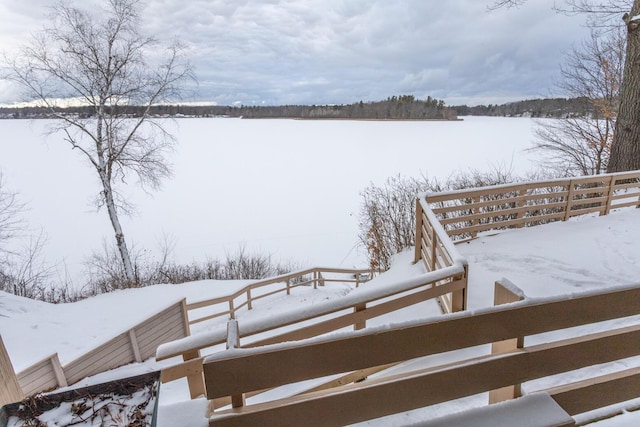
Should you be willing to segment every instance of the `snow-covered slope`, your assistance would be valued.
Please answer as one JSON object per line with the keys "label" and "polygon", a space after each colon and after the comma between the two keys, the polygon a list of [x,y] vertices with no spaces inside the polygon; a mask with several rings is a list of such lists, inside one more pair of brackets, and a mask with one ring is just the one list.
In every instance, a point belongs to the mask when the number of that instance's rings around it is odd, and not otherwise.
{"label": "snow-covered slope", "polygon": [[[555,223],[528,229],[501,232],[491,236],[483,236],[458,248],[470,262],[469,307],[475,309],[492,305],[493,281],[505,277],[523,289],[526,295],[532,297],[569,294],[586,290],[640,282],[640,209],[625,209],[605,217],[581,217],[566,223]],[[15,366],[19,370],[46,355],[57,351],[64,362],[91,348],[181,298],[196,300],[223,294],[235,290],[247,282],[220,282],[207,281],[178,285],[159,285],[147,288],[115,292],[72,304],[52,305],[0,293],[0,332]],[[206,400],[189,400],[185,380],[163,385],[160,397],[160,426],[205,426]],[[254,310],[239,312],[239,322],[273,318],[295,306],[324,302],[353,292],[349,286],[328,284],[324,289],[298,288],[289,296],[283,295],[257,303]],[[475,396],[465,400],[363,423],[372,426],[411,424],[425,418],[437,416],[484,404],[485,396]],[[411,275],[420,274],[421,270],[411,264],[411,252],[399,255],[392,270],[365,286],[381,286]],[[399,323],[438,315],[436,303],[429,303],[414,309],[404,310],[372,323],[373,327],[386,323]],[[79,385],[84,385],[157,369],[163,365],[151,360],[141,364],[135,364],[88,379]],[[640,420],[640,414],[632,413],[601,423],[608,426],[631,425]],[[223,319],[209,327],[225,327]],[[638,360],[628,360],[626,366],[637,366]],[[411,369],[413,362],[396,369]]]}

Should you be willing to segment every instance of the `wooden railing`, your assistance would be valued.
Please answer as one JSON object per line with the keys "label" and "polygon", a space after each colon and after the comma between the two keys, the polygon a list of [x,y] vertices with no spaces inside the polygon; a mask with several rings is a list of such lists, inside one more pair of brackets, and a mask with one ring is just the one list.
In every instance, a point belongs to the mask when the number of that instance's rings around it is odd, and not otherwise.
{"label": "wooden railing", "polygon": [[[424,202],[420,207],[431,210],[450,238],[457,242],[476,237],[481,232],[534,225],[561,220],[567,220],[572,217],[592,213],[607,214],[613,209],[640,205],[640,171],[629,172],[564,179],[529,182],[427,194],[421,197]],[[432,251],[427,240],[421,250],[428,255]],[[431,262],[427,257],[424,262]]]}
{"label": "wooden railing", "polygon": [[[416,204],[416,229],[415,262],[422,260],[427,271],[437,271],[457,264],[462,265],[465,271],[464,278],[464,287],[454,292],[440,295],[439,300],[443,312],[448,313],[465,310],[467,305],[468,262],[460,254],[440,223],[426,202],[421,197]],[[437,282],[436,286],[441,285]]]}
{"label": "wooden railing", "polygon": [[[305,339],[345,328],[361,329],[365,327],[367,320],[393,312],[448,293],[458,292],[466,288],[466,266],[456,261],[452,266],[379,287],[372,286],[346,295],[339,299],[299,308],[272,318],[249,322],[240,322],[238,342],[242,339],[242,347],[253,347],[282,342]],[[166,382],[187,377],[192,398],[205,393],[202,375],[202,359],[199,354],[201,350],[228,342],[227,330],[218,329],[207,333],[198,334],[159,346],[155,357],[160,360],[181,356],[185,362],[162,370],[162,381]],[[286,332],[277,330],[286,327]],[[291,325],[299,325],[295,330]],[[258,336],[265,333],[269,336]]]}
{"label": "wooden railing", "polygon": [[[574,332],[571,338],[537,345],[524,345],[525,337],[640,314],[640,285],[564,297],[532,299],[491,308],[475,313],[461,313],[434,321],[416,322],[392,328],[375,329],[367,332],[252,349],[235,348],[215,354],[204,361],[204,369],[207,397],[212,400],[233,397],[233,408],[215,410],[210,419],[210,426],[260,425],[264,427],[286,425],[325,426],[350,424],[511,386],[524,382],[640,355],[640,324],[627,319],[626,327],[601,331],[584,335]],[[247,406],[242,397],[248,393],[280,386],[461,349],[475,356],[461,361],[378,378]],[[592,377],[587,372],[585,380],[544,390],[571,416],[635,398],[640,397],[640,368],[635,367],[609,374]],[[496,354],[483,354],[479,345],[515,339],[517,349]]]}
{"label": "wooden railing", "polygon": [[73,384],[89,376],[134,362],[141,362],[155,355],[156,349],[160,344],[188,336],[190,328],[186,322],[185,300],[183,299],[136,325],[65,365],[61,364],[57,353],[47,357],[16,374],[19,385],[24,396],[28,396],[56,388]]}
{"label": "wooden railing", "polygon": [[3,342],[1,335],[0,338],[0,399],[0,408],[4,405],[22,400],[24,396],[21,388],[18,382],[13,366]]}
{"label": "wooden railing", "polygon": [[[621,173],[493,186],[436,193],[429,193],[419,196],[416,205],[416,219],[415,262],[421,261],[429,272],[450,266],[455,262],[467,263],[459,254],[454,245],[476,237],[480,232],[537,225],[553,221],[566,220],[572,217],[592,213],[607,214],[613,209],[633,206],[640,207],[640,171]],[[440,296],[441,306],[446,313],[466,309],[466,288],[456,293]]]}
{"label": "wooden railing", "polygon": [[[292,289],[297,287],[313,285],[314,289],[329,282],[353,283],[356,288],[373,277],[373,271],[366,269],[347,269],[315,267],[278,276],[258,281],[246,286],[232,294],[221,297],[186,304],[189,312],[189,324],[191,325],[224,316],[234,319],[238,310],[245,308],[251,310],[255,301],[280,293],[285,293],[289,295]],[[338,274],[351,276],[336,278],[324,277],[328,274]],[[197,316],[196,311],[201,312],[204,307],[210,309],[207,314]],[[281,286],[274,288],[273,284]]]}

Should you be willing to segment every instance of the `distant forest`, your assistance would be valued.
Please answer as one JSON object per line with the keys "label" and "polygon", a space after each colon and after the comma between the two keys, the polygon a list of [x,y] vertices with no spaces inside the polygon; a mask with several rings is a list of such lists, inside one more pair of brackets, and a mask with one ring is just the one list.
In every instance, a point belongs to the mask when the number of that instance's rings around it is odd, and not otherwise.
{"label": "distant forest", "polygon": [[526,100],[496,105],[482,105],[469,107],[465,105],[450,107],[456,110],[457,115],[462,116],[484,116],[517,117],[552,118],[562,118],[574,116],[580,117],[597,113],[592,101],[587,98],[550,98],[546,99],[540,99]]}
{"label": "distant forest", "polygon": [[[455,120],[460,116],[544,117],[557,117],[582,116],[594,113],[592,104],[587,98],[575,98],[571,99],[561,98],[526,100],[498,105],[460,106],[446,106],[444,101],[429,97],[425,100],[419,100],[411,95],[391,96],[383,101],[336,105],[294,105],[272,106],[226,106],[204,105],[158,105],[152,107],[151,114],[155,116],[178,117],[229,117],[253,119],[268,118],[327,119],[380,120]],[[0,107],[0,119],[21,119],[48,118],[52,117],[50,110],[44,107]],[[92,117],[92,106],[60,108],[56,111],[66,114]],[[143,111],[143,107],[133,106],[118,106],[118,113],[138,117]]]}
{"label": "distant forest", "polygon": [[[457,118],[455,110],[445,106],[444,101],[429,97],[425,100],[419,100],[410,95],[388,97],[385,101],[371,102],[359,102],[354,104],[340,105],[299,105],[265,106],[164,105],[159,105],[151,107],[151,114],[157,116],[180,117],[240,117],[249,119],[272,118],[329,119],[416,120],[453,120]],[[45,118],[52,117],[50,110],[43,107],[23,107],[21,108],[0,108],[0,118]],[[64,114],[83,115],[89,118],[92,114],[92,107],[69,107],[56,110]],[[118,106],[118,113],[133,116],[139,116],[143,111],[143,107],[133,106]]]}

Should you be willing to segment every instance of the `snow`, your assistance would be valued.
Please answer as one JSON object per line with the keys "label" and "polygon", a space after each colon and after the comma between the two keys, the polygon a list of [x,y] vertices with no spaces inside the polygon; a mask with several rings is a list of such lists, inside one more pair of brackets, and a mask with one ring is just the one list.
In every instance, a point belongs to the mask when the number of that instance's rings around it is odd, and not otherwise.
{"label": "snow", "polygon": [[[132,227],[139,219],[131,218],[129,226],[138,241],[148,243],[152,232],[162,228],[181,237],[177,252],[188,260],[215,253],[214,246],[230,249],[228,241],[260,242],[278,255],[303,254],[315,265],[361,264],[362,254],[346,257],[354,243],[357,223],[349,213],[357,212],[358,192],[371,181],[381,184],[389,175],[425,173],[447,177],[451,151],[460,156],[458,166],[485,168],[490,161],[500,162],[499,151],[512,158],[519,171],[531,163],[521,151],[530,142],[514,136],[530,133],[531,122],[526,119],[470,119],[453,123],[382,123],[257,121],[181,119],[179,139],[186,141],[177,152],[175,181],[168,182],[164,192],[142,203],[139,216],[145,220],[145,227]],[[470,263],[469,312],[482,312],[493,304],[493,283],[504,277],[527,296],[525,304],[560,295],[638,284],[637,274],[640,263],[640,209],[623,209],[604,217],[579,217],[566,222],[510,231],[496,232],[454,247]],[[29,300],[0,292],[0,332],[17,372],[56,351],[64,364],[181,299],[193,302],[235,293],[251,281],[205,281],[176,285],[162,284],[146,288],[119,291],[71,304],[55,305]],[[64,255],[71,265],[109,230],[99,224],[103,215],[80,214],[93,185],[81,186],[77,192],[59,192],[49,184],[64,185],[70,181],[92,182],[81,167],[60,168],[55,180],[33,180],[31,166],[55,168],[56,162],[67,158],[51,141],[45,145],[33,144],[42,124],[0,120],[0,130],[22,142],[9,148],[5,137],[0,145],[0,165],[11,185],[31,202],[30,220],[35,227],[46,226],[52,241],[51,253]],[[252,311],[238,310],[239,330],[273,323],[334,304],[340,304],[425,279],[421,265],[412,265],[410,251],[399,255],[390,271],[354,291],[352,285],[329,283],[323,288],[299,287],[289,295],[279,294],[257,301]],[[185,378],[160,386],[159,427],[206,427],[207,400],[190,400]],[[366,426],[410,425],[485,405],[488,397],[484,394],[362,423]],[[441,316],[436,302],[430,301],[367,322],[368,327],[381,329]],[[79,387],[156,370],[180,362],[176,358],[160,362],[151,359],[88,378],[73,386]],[[401,364],[377,376],[390,375],[487,353],[487,345],[450,354],[441,354]],[[191,326],[194,337],[226,332],[226,318]],[[639,412],[626,412],[621,416],[597,423],[601,426],[640,425]],[[524,391],[534,391],[563,378],[523,384]],[[612,368],[619,370],[639,365],[637,358],[620,361]],[[293,387],[273,391],[271,396],[256,396],[256,401],[292,393]],[[380,168],[369,156],[372,151],[390,161]],[[497,148],[490,150],[476,141],[494,141]],[[344,139],[329,139],[329,132],[344,132]],[[570,329],[553,335],[554,339],[572,335]],[[238,168],[242,155],[249,153],[244,168]],[[596,367],[581,374],[595,374],[606,367]],[[542,342],[550,336],[539,336],[526,342]],[[208,350],[212,353],[225,349],[223,345]],[[272,208],[274,202],[287,208]],[[382,144],[384,137],[394,144]],[[635,317],[624,322],[639,322]],[[263,159],[275,159],[273,165]]]}
{"label": "snow", "polygon": [[[514,171],[523,173],[536,167],[537,155],[524,151],[531,143],[533,123],[531,119],[466,117],[462,122],[431,122],[199,119],[178,119],[166,123],[179,142],[171,156],[174,174],[159,191],[148,194],[131,184],[123,188],[123,195],[138,206],[135,216],[122,218],[125,235],[134,247],[152,255],[163,235],[175,239],[175,255],[178,262],[204,261],[209,258],[222,258],[245,244],[248,252],[270,253],[274,260],[293,260],[303,267],[321,265],[350,268],[366,266],[366,254],[358,244],[358,216],[361,200],[360,193],[370,184],[382,185],[389,177],[397,175],[446,178],[457,171],[472,168],[486,170],[491,166],[513,167]],[[42,136],[50,121],[0,120],[0,167],[9,188],[17,192],[30,207],[25,216],[34,230],[44,229],[47,235],[45,254],[63,278],[69,277],[79,286],[84,261],[93,251],[100,250],[103,238],[110,242],[114,237],[105,211],[96,213],[94,204],[98,183],[86,162],[62,140],[62,135]]]}
{"label": "snow", "polygon": [[517,425],[521,427],[553,426],[562,425],[571,421],[571,417],[563,410],[555,402],[547,393],[533,393],[517,399],[479,408],[475,408],[463,413],[455,414],[424,422],[414,424],[410,427],[439,427],[447,426],[466,427],[491,427]]}
{"label": "snow", "polygon": [[[490,306],[493,282],[504,275],[527,295],[527,300],[516,304],[527,304],[543,301],[553,295],[570,295],[588,290],[595,291],[604,287],[625,287],[637,282],[634,278],[640,259],[638,245],[640,234],[640,209],[624,209],[605,217],[582,217],[563,223],[555,223],[528,229],[503,232],[456,246],[469,260],[470,275],[469,302],[472,311],[481,312]],[[97,324],[90,312],[103,321],[101,336],[115,335],[139,320],[129,312],[139,309],[147,313],[162,308],[182,297],[203,299],[226,291],[224,282],[194,283],[182,285],[160,285],[147,288],[116,292],[77,303],[56,306],[0,293],[0,334],[11,338],[5,343],[15,365],[24,367],[35,353],[69,352],[76,349],[88,348],[95,339]],[[244,322],[271,321],[298,304],[310,307],[345,298],[345,288],[338,285],[338,292],[329,284],[315,290],[310,287],[294,289],[291,296],[277,296],[257,302],[254,311],[241,310],[238,314],[240,329]],[[206,399],[189,400],[185,379],[162,385],[159,404],[160,426],[206,426]],[[414,423],[484,405],[487,399],[485,394],[363,423],[368,426],[381,426]],[[410,280],[423,274],[417,266],[411,264],[411,252],[405,252],[397,257],[391,270],[356,290],[348,291],[347,296],[352,299],[359,293],[373,292],[373,285],[382,288],[394,285],[398,279]],[[397,366],[385,374],[390,375],[416,369],[424,365],[459,360],[486,352],[486,345],[453,354],[442,354]],[[440,315],[433,302],[411,312],[411,318],[397,312],[387,316],[371,327],[382,329]],[[142,364],[133,364],[83,381],[79,386],[149,371],[175,362],[160,363],[150,360]],[[630,419],[638,421],[640,413],[628,412],[602,425],[622,425]],[[257,397],[256,401],[291,394],[292,388],[284,388],[270,396]],[[97,314],[115,309],[119,313],[110,323]],[[631,359],[617,363],[616,370],[637,366],[638,361]],[[49,337],[40,333],[51,322],[59,322],[60,329],[48,328]],[[590,280],[587,271],[591,271],[600,281]],[[241,284],[232,282],[227,289],[235,290]],[[221,318],[217,328],[225,330],[225,321]],[[149,303],[147,307],[139,307],[140,298]],[[535,384],[526,383],[523,387],[536,390]],[[91,327],[77,328],[78,322]],[[623,258],[614,263],[614,254]],[[20,330],[20,339],[15,336],[14,330]],[[612,274],[611,278],[604,280],[606,274]],[[312,386],[304,383],[300,388]],[[463,317],[469,313],[455,314]]]}

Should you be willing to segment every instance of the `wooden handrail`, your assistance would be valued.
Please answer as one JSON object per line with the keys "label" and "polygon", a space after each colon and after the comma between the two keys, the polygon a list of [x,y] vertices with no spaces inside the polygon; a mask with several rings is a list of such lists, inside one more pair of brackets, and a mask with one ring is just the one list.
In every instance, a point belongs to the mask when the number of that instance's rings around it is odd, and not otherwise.
{"label": "wooden handrail", "polygon": [[[441,270],[412,277],[384,287],[363,289],[359,292],[348,294],[336,301],[330,301],[292,310],[285,318],[261,319],[245,322],[240,325],[241,339],[287,326],[304,322],[348,310],[350,313],[328,320],[314,323],[302,329],[293,331],[269,339],[278,341],[307,338],[342,328],[428,299],[435,298],[440,294],[458,290],[467,285],[464,279],[466,272],[464,265],[457,264]],[[226,332],[220,328],[206,333],[194,335],[159,346],[156,352],[156,359],[163,360],[227,342]],[[366,309],[355,312],[355,308],[364,304]],[[430,286],[444,281],[448,282],[439,286]],[[391,297],[398,297],[384,302],[379,302]]]}
{"label": "wooden handrail", "polygon": [[447,294],[442,294],[439,298],[443,312],[448,313],[465,310],[467,305],[467,293],[466,286],[468,279],[468,262],[458,251],[429,205],[420,197],[416,202],[416,228],[415,251],[415,262],[422,260],[427,271],[436,271],[457,264],[463,266],[465,273],[463,278],[465,285],[463,289]]}
{"label": "wooden handrail", "polygon": [[[499,185],[434,193],[425,193],[419,196],[416,203],[416,233],[414,262],[422,261],[429,272],[451,265],[456,260],[466,263],[455,248],[454,242],[459,243],[476,237],[478,233],[496,229],[515,228],[571,218],[575,216],[596,212],[602,215],[608,214],[612,209],[632,206],[640,207],[640,171],[634,171],[573,178],[548,180]],[[440,297],[441,306],[446,313],[466,309],[466,289],[458,293],[446,294]]]}
{"label": "wooden handrail", "polygon": [[562,179],[536,181],[492,186],[435,193],[425,193],[419,197],[426,202],[421,208],[436,213],[438,219],[453,241],[462,241],[474,237],[480,232],[498,229],[522,227],[527,224],[535,225],[551,221],[566,220],[572,217],[591,213],[608,214],[612,209],[633,206],[640,207],[640,171],[628,172]]}
{"label": "wooden handrail", "polygon": [[[564,297],[532,299],[492,308],[475,313],[460,313],[448,318],[409,324],[389,329],[382,329],[335,338],[320,338],[309,341],[252,349],[237,349],[229,353],[222,352],[205,359],[204,372],[208,399],[234,395],[349,371],[505,340],[640,314],[640,285]],[[214,412],[210,426],[220,426],[244,424],[271,425],[295,424],[305,413],[306,425],[342,425],[442,402],[596,364],[618,360],[639,354],[640,324],[626,327],[523,348],[506,353],[476,357],[454,363],[337,388],[240,408]],[[637,369],[609,378],[624,389],[616,394],[626,398],[638,396],[638,386],[631,380],[638,377]],[[574,388],[553,391],[567,402],[574,394]],[[310,420],[309,413],[324,415],[320,420]],[[572,405],[586,408],[594,404],[593,399],[584,405]]]}
{"label": "wooden handrail", "polygon": [[[313,283],[315,287],[318,281],[327,282],[336,281],[334,282],[354,283],[357,288],[361,282],[365,282],[370,279],[373,275],[373,271],[369,269],[349,269],[318,267],[314,267],[277,276],[254,282],[231,294],[226,296],[188,303],[186,309],[190,311],[219,304],[225,304],[230,308],[219,311],[197,318],[189,320],[189,324],[193,324],[228,315],[232,318],[235,318],[235,312],[241,308],[246,307],[251,310],[253,301],[254,301],[282,292],[289,293],[292,288],[300,286],[304,286]],[[273,291],[258,295],[252,293],[252,291],[274,284],[282,283],[284,287]],[[339,279],[329,279],[325,278],[319,279],[322,273],[349,274],[356,276],[352,279],[347,278]],[[234,299],[246,296],[245,301],[239,305],[235,305]],[[369,274],[368,280],[361,280],[362,274]],[[304,276],[313,275],[313,278],[309,280],[304,280]],[[296,283],[295,279],[302,279]]]}

